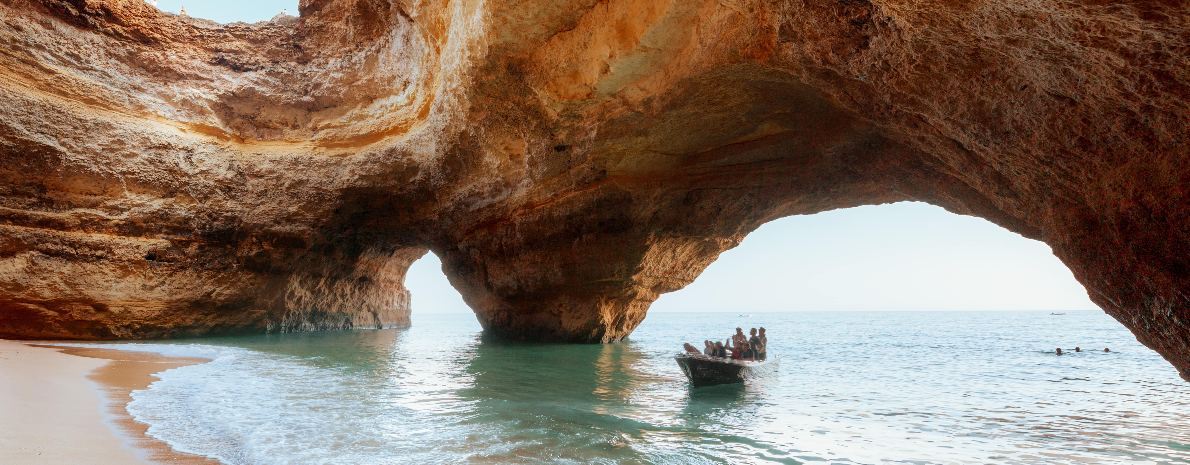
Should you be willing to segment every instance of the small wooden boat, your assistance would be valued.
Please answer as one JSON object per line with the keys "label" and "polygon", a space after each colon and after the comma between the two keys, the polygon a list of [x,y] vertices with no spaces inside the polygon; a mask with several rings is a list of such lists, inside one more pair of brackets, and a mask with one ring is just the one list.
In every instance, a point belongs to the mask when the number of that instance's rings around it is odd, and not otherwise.
{"label": "small wooden boat", "polygon": [[698,387],[722,384],[741,383],[751,379],[768,376],[776,375],[780,360],[779,356],[773,357],[763,361],[744,361],[698,355],[684,354],[678,354],[675,359],[694,387]]}

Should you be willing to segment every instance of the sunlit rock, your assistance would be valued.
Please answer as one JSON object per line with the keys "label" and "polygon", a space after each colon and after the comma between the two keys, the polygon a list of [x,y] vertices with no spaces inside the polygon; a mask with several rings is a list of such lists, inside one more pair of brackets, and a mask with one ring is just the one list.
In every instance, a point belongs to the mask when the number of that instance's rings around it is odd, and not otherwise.
{"label": "sunlit rock", "polygon": [[410,263],[430,248],[443,258],[446,274],[489,331],[516,338],[592,342],[620,340],[637,326],[659,294],[680,289],[746,234],[773,218],[867,204],[917,199],[980,218],[1049,244],[1101,307],[1190,377],[1190,224],[1187,126],[1190,121],[1190,12],[1173,4],[1133,1],[1100,4],[1015,2],[654,0],[507,2],[304,0],[298,17],[226,25],[163,13],[141,0],[0,0],[0,335],[8,337],[126,338],[407,324],[409,308],[402,278]]}

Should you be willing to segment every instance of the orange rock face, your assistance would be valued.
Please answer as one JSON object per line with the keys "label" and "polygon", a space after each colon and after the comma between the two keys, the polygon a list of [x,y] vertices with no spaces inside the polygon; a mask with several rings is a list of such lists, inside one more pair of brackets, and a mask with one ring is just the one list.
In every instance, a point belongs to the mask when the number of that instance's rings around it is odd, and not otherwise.
{"label": "orange rock face", "polygon": [[429,249],[444,259],[444,271],[488,331],[520,339],[610,342],[630,334],[659,294],[680,289],[752,230],[777,217],[913,199],[982,218],[1050,245],[1101,307],[1190,377],[1190,141],[1190,9],[1180,1],[1067,2],[885,0],[493,1],[303,0],[300,19],[225,25],[160,13],[138,0],[0,0],[0,337],[133,338],[408,324],[408,294],[402,283],[408,266]]}

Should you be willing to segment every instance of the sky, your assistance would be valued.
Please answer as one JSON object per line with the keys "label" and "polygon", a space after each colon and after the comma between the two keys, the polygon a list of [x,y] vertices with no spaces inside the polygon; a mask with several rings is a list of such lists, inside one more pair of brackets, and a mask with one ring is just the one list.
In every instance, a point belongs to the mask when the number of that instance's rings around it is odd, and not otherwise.
{"label": "sky", "polygon": [[[662,295],[649,312],[727,312],[750,313],[781,311],[865,311],[940,310],[961,311],[1006,310],[1067,311],[1097,309],[1082,287],[1046,244],[1012,233],[983,219],[953,214],[929,204],[909,202],[838,210],[811,215],[789,217],[767,223],[744,239],[740,246],[723,253],[696,281],[682,290]],[[412,293],[413,314],[471,312],[443,275],[439,259],[431,253],[412,265],[405,283]]]}
{"label": "sky", "polygon": [[158,0],[158,9],[175,14],[179,13],[182,7],[186,9],[188,16],[210,20],[222,23],[228,23],[240,21],[250,23],[269,20],[287,8],[289,15],[298,16],[298,0],[162,0]]}

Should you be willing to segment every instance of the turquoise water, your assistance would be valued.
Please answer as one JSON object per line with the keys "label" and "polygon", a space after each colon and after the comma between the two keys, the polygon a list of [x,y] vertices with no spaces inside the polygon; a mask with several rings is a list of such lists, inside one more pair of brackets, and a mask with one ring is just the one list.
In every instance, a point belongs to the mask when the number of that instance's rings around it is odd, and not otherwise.
{"label": "turquoise water", "polygon": [[[473,315],[414,315],[414,327],[403,330],[348,331],[191,340],[158,344],[118,344],[114,347],[214,358],[214,362],[166,371],[150,389],[135,392],[128,412],[150,426],[149,433],[185,451],[211,456],[230,464],[675,463],[1185,463],[1190,461],[1190,388],[1160,356],[1138,344],[1127,330],[1100,312],[1072,312],[1060,317],[1041,312],[820,313],[696,314],[653,313],[628,341],[607,345],[531,345],[484,342]],[[782,356],[780,377],[747,385],[690,389],[671,357],[686,342],[727,338],[736,326],[768,328],[771,354]],[[1056,357],[1054,347],[1083,347],[1087,352]]]}

